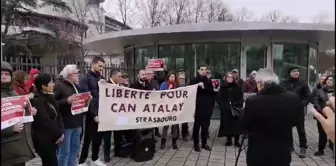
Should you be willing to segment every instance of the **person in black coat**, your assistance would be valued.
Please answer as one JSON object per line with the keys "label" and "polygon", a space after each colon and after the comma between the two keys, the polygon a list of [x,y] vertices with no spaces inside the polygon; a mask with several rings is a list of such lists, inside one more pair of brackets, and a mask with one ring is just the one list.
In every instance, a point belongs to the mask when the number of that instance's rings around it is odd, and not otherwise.
{"label": "person in black coat", "polygon": [[211,150],[211,149],[207,143],[208,129],[209,131],[210,122],[212,114],[213,98],[211,97],[215,94],[211,80],[206,77],[207,67],[204,65],[200,65],[198,69],[198,75],[192,80],[190,84],[193,85],[197,84],[199,86],[197,91],[196,102],[195,119],[193,128],[193,132],[194,150],[199,152],[201,150],[199,146],[199,131],[201,128],[201,132],[202,148],[209,151]]}
{"label": "person in black coat", "polygon": [[292,131],[292,127],[296,126],[301,115],[301,102],[299,97],[294,93],[286,90],[282,87],[278,85],[279,79],[272,69],[260,69],[256,75],[257,86],[259,91],[257,95],[251,96],[245,101],[245,111],[243,119],[243,129],[247,131],[248,135],[248,148],[246,158],[247,166],[290,166],[291,160]]}
{"label": "person in black coat", "polygon": [[130,85],[130,88],[141,90],[152,90],[152,88],[150,84],[148,82],[146,78],[146,71],[144,70],[139,70],[138,77],[138,78],[135,82]]}
{"label": "person in black coat", "polygon": [[220,127],[218,137],[222,137],[225,136],[227,137],[227,141],[226,146],[231,146],[232,144],[232,137],[234,137],[234,140],[235,146],[240,147],[239,138],[240,131],[239,126],[239,119],[232,114],[231,106],[238,108],[242,108],[244,100],[243,93],[240,86],[235,82],[234,75],[231,73],[227,73],[224,77],[223,83],[219,91],[218,98],[217,100],[219,104],[221,112],[220,117]]}
{"label": "person in black coat", "polygon": [[92,99],[89,106],[85,121],[85,125],[84,138],[83,144],[79,160],[79,165],[84,164],[88,156],[89,150],[90,145],[92,140],[91,152],[92,150],[91,158],[92,164],[101,166],[105,166],[106,164],[99,160],[98,156],[99,154],[99,149],[105,132],[98,132],[98,125],[99,121],[98,117],[99,97],[99,89],[98,82],[105,78],[101,74],[105,66],[105,62],[103,58],[97,56],[92,59],[92,66],[90,70],[80,79],[79,86],[82,92],[88,92],[92,95]]}
{"label": "person in black coat", "polygon": [[[322,83],[323,86],[315,91],[315,94],[313,99],[313,103],[314,107],[317,111],[323,115],[322,110],[326,105],[327,101],[329,100],[329,96],[334,92],[333,85],[333,80],[332,76],[327,76],[323,82]],[[320,122],[318,121],[317,120],[317,125],[319,136],[318,147],[318,151],[313,155],[317,156],[321,156],[324,155],[324,150],[326,146],[328,139],[326,134]],[[333,145],[330,146],[333,147]]]}
{"label": "person in black coat", "polygon": [[59,145],[63,142],[64,138],[64,128],[62,116],[59,110],[58,104],[53,95],[54,84],[50,75],[46,74],[43,74],[36,77],[35,81],[36,91],[31,101],[32,106],[37,109],[37,114],[34,116],[34,120],[32,124],[32,130],[34,131],[33,138],[35,149],[38,154],[41,158],[42,162],[42,166],[58,166],[58,164],[56,152]]}
{"label": "person in black coat", "polygon": [[[287,90],[295,93],[301,100],[301,107],[300,109],[302,113],[301,114],[299,121],[298,126],[296,126],[299,138],[300,150],[299,157],[301,158],[305,158],[306,154],[307,145],[307,141],[304,122],[305,120],[305,112],[304,110],[311,100],[311,93],[308,84],[300,80],[300,73],[298,68],[294,67],[293,67],[288,70],[288,74],[289,76],[287,80],[283,81],[280,85],[281,86]],[[292,144],[292,151],[294,151],[294,147]]]}
{"label": "person in black coat", "polygon": [[83,112],[72,112],[71,107],[74,100],[76,94],[80,93],[80,89],[76,84],[79,80],[79,73],[77,68],[75,64],[67,65],[62,69],[61,76],[55,83],[55,87],[54,96],[57,101],[58,101],[61,114],[62,114],[64,125],[65,130],[64,134],[65,138],[64,137],[64,142],[60,145],[58,153],[58,158],[59,166],[72,166],[76,165],[76,160],[80,150],[80,137],[82,132],[83,118]]}

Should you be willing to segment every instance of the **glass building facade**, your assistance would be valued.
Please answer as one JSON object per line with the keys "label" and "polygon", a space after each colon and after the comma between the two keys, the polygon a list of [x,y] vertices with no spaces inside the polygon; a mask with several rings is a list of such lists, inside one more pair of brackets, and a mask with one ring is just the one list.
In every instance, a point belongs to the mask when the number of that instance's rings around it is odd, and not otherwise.
{"label": "glass building facade", "polygon": [[185,69],[187,73],[187,77],[191,78],[196,75],[198,65],[203,64],[208,65],[212,72],[214,78],[221,79],[225,73],[230,71],[233,69],[239,69],[242,78],[246,79],[253,70],[258,70],[259,68],[270,67],[274,69],[274,70],[280,78],[282,80],[288,77],[288,69],[291,67],[298,67],[300,70],[300,78],[309,82],[312,87],[315,84],[317,75],[316,73],[317,61],[317,43],[289,43],[275,42],[258,44],[254,43],[251,44],[242,42],[215,42],[213,43],[201,43],[171,44],[144,46],[130,46],[124,49],[125,61],[128,67],[129,74],[133,80],[134,79],[138,70],[140,69],[144,69],[149,59],[165,59],[168,71],[176,71],[180,69]]}

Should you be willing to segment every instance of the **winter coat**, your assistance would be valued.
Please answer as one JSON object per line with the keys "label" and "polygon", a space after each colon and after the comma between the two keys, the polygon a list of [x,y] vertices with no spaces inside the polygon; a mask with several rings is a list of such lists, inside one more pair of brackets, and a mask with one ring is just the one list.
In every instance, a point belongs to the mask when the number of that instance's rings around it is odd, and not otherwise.
{"label": "winter coat", "polygon": [[154,79],[153,79],[149,82],[148,82],[150,87],[151,87],[152,90],[159,90],[159,85],[158,81],[157,81]]}
{"label": "winter coat", "polygon": [[306,106],[309,104],[310,100],[311,93],[308,84],[303,81],[302,81],[298,79],[289,78],[281,83],[280,86],[281,86],[287,90],[295,93],[301,100],[301,106],[302,106],[301,110]]}
{"label": "winter coat", "polygon": [[[34,148],[32,139],[31,134],[31,123],[25,123],[24,125],[24,129],[19,133],[14,132],[13,130],[13,126],[5,129],[1,130],[1,165],[7,166],[11,166],[17,164],[24,163],[34,158],[35,156],[33,152],[34,152]],[[14,91],[8,90],[8,91],[1,89],[1,98],[6,97],[17,96],[17,95]]]}
{"label": "winter coat", "polygon": [[214,98],[213,97],[216,93],[213,88],[212,81],[205,76],[203,76],[203,77],[199,75],[193,79],[190,83],[192,85],[198,84],[198,83],[202,82],[204,85],[204,89],[200,87],[198,87],[196,99],[196,107],[195,116],[206,117],[210,116],[211,118],[212,112],[214,110],[212,110],[214,102]]}
{"label": "winter coat", "polygon": [[321,88],[315,90],[314,93],[312,104],[313,104],[315,109],[319,112],[322,113],[322,109],[326,106],[326,104],[329,99],[328,93],[332,93],[335,91],[331,88],[329,88],[325,86]]}
{"label": "winter coat", "polygon": [[[31,136],[31,123],[25,123],[24,126],[23,130],[19,133],[13,131],[13,126],[5,129],[1,130],[1,165],[6,166],[11,166],[24,163],[34,158],[35,156],[33,152],[34,152],[33,142]],[[3,83],[1,86],[1,98],[9,97],[13,96],[17,96],[17,95],[12,89],[11,83],[8,84],[3,86]],[[4,71],[9,71],[12,76],[13,71],[11,66],[9,63],[5,62],[1,62],[1,70]]]}
{"label": "winter coat", "polygon": [[243,127],[248,133],[248,145],[249,145],[247,153],[247,165],[274,166],[289,166],[291,161],[291,155],[290,148],[292,145],[292,128],[298,124],[300,116],[304,115],[300,109],[302,106],[300,99],[297,95],[292,92],[287,91],[283,88],[275,84],[264,87],[258,94],[248,98],[245,103],[245,112],[243,120]]}
{"label": "winter coat", "polygon": [[88,111],[88,115],[92,117],[93,118],[97,116],[98,116],[99,95],[99,89],[98,82],[102,79],[104,79],[100,74],[91,70],[86,74],[85,74],[83,78],[80,80],[79,85],[81,91],[84,92],[91,92],[92,99],[90,103]]}
{"label": "winter coat", "polygon": [[220,111],[220,127],[218,136],[220,137],[225,136],[230,136],[234,134],[239,134],[241,130],[240,131],[239,124],[239,120],[237,117],[233,117],[231,110],[231,105],[238,108],[242,108],[243,106],[244,99],[243,97],[243,93],[240,86],[234,83],[228,84],[224,83],[222,87],[220,89],[218,95],[217,101],[219,105]]}
{"label": "winter coat", "polygon": [[60,113],[57,101],[54,99],[53,95],[49,94],[45,94],[38,92],[36,92],[31,100],[31,105],[37,109],[37,113],[34,117],[34,121],[32,124],[32,128],[34,132],[33,137],[34,145],[37,152],[38,153],[42,151],[44,152],[44,148],[54,149],[56,141],[64,134],[64,127],[61,113]]}
{"label": "winter coat", "polygon": [[243,92],[246,93],[256,93],[258,92],[257,85],[256,81],[250,78],[248,79],[244,82],[243,88]]}
{"label": "winter coat", "polygon": [[14,85],[13,86],[13,90],[19,95],[28,95],[29,94],[29,90],[27,89],[26,88],[24,85],[16,84]]}
{"label": "winter coat", "polygon": [[25,83],[25,87],[28,91],[29,89],[29,92],[34,92],[35,90],[34,84],[35,80],[34,75],[36,74],[40,74],[40,71],[37,69],[31,69],[29,73],[29,81],[28,79]]}
{"label": "winter coat", "polygon": [[145,81],[145,85],[143,85],[138,81],[135,82],[130,85],[130,88],[141,90],[152,90],[152,88],[149,83]]}
{"label": "winter coat", "polygon": [[57,101],[58,101],[59,107],[63,120],[65,129],[70,129],[80,127],[83,125],[83,113],[74,115],[72,115],[71,110],[71,104],[69,104],[67,100],[70,96],[75,94],[80,93],[79,88],[77,85],[73,85],[66,80],[62,79],[64,80],[59,80],[55,82],[55,87],[54,96]]}

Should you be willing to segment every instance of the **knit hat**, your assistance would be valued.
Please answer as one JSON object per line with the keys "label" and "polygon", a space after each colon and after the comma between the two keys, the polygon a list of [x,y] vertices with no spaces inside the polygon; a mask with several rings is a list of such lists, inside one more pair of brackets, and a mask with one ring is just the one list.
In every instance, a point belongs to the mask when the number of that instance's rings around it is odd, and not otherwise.
{"label": "knit hat", "polygon": [[12,65],[7,62],[3,61],[1,61],[1,71],[8,71],[12,77],[13,74],[13,70]]}
{"label": "knit hat", "polygon": [[290,73],[294,70],[299,70],[299,68],[297,67],[290,67],[288,70],[288,75],[290,75]]}

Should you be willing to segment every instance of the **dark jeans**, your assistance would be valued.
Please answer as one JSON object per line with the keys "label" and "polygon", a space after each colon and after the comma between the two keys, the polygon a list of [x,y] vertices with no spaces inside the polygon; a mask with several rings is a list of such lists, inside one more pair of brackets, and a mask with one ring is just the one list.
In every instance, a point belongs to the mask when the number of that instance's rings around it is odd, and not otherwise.
{"label": "dark jeans", "polygon": [[107,132],[103,132],[104,146],[104,153],[105,155],[109,155],[110,154],[111,144],[112,131],[105,131]]}
{"label": "dark jeans", "polygon": [[[307,141],[305,129],[305,123],[304,125],[305,118],[304,111],[302,108],[302,114],[300,114],[299,120],[297,125],[296,127],[299,138],[299,144],[300,148],[308,149],[307,145]],[[294,147],[293,144],[293,140],[292,143],[292,147]]]}
{"label": "dark jeans", "polygon": [[91,149],[92,151],[92,155],[91,157],[92,161],[96,161],[98,159],[99,149],[101,145],[104,134],[104,132],[98,132],[98,125],[92,118],[92,117],[87,116],[85,125],[84,140],[82,149],[81,154],[79,160],[79,164],[81,164],[85,162],[88,156],[89,148],[92,140],[92,145]]}
{"label": "dark jeans", "polygon": [[182,137],[189,136],[189,128],[188,123],[183,123],[182,126]]}
{"label": "dark jeans", "polygon": [[325,148],[328,140],[327,136],[320,122],[318,120],[317,122],[317,126],[319,135],[318,146],[318,150],[320,151],[324,151]]}
{"label": "dark jeans", "polygon": [[26,163],[22,163],[13,165],[11,166],[26,166]]}
{"label": "dark jeans", "polygon": [[198,145],[199,143],[199,131],[201,128],[201,136],[202,144],[207,144],[207,140],[208,132],[209,129],[211,116],[205,115],[197,115],[197,112],[195,115],[195,119],[193,129],[193,135],[194,145]]}
{"label": "dark jeans", "polygon": [[114,146],[115,155],[118,156],[122,146],[124,133],[123,131],[114,131],[113,134],[114,132],[113,136],[114,140],[114,144],[115,148]]}

